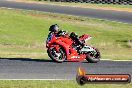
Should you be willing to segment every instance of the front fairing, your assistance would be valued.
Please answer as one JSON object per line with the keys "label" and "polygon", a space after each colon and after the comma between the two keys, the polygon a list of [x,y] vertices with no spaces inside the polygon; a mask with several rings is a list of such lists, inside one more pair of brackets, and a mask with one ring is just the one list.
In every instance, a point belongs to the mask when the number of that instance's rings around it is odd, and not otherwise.
{"label": "front fairing", "polygon": [[47,48],[51,46],[53,42],[60,41],[61,41],[60,38],[61,37],[53,37],[50,41],[46,41],[46,46]]}

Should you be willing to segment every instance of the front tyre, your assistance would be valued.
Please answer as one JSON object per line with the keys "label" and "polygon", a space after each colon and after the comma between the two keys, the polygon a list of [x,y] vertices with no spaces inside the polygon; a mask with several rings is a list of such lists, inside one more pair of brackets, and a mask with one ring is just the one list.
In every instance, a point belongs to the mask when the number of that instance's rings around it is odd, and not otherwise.
{"label": "front tyre", "polygon": [[48,55],[53,61],[58,62],[60,63],[64,61],[66,57],[65,54],[64,50],[63,50],[60,46],[58,50],[54,49],[56,48],[52,46],[50,47],[49,47],[47,51]]}
{"label": "front tyre", "polygon": [[96,48],[95,49],[94,47],[95,51],[87,53],[86,56],[86,60],[91,63],[95,63],[99,62],[101,57],[100,54],[99,50]]}

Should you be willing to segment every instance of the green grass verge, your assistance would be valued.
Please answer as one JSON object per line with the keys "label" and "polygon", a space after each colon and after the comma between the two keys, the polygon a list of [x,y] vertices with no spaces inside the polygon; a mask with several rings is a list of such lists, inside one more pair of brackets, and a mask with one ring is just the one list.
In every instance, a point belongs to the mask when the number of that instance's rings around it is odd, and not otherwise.
{"label": "green grass verge", "polygon": [[130,84],[88,84],[81,86],[76,83],[76,81],[69,80],[65,81],[67,80],[63,81],[65,80],[55,81],[34,81],[36,80],[32,81],[34,80],[27,81],[29,80],[24,81],[18,80],[20,81],[6,80],[2,80],[4,81],[0,81],[0,88],[131,88],[132,84],[132,83]]}
{"label": "green grass verge", "polygon": [[101,52],[102,58],[119,59],[132,59],[132,43],[128,42],[128,40],[132,40],[132,24],[130,24],[114,22],[106,20],[90,18],[83,17],[79,17],[67,15],[50,13],[34,11],[21,10],[11,9],[0,8],[0,57],[23,57],[28,58],[48,58],[47,54],[42,54],[47,52],[44,44],[48,34],[48,29],[51,24],[55,24],[56,23],[60,25],[61,29],[67,30],[70,32],[74,31],[75,32],[79,35],[86,33],[87,33],[94,37],[88,42],[87,43],[94,46],[98,47]]}

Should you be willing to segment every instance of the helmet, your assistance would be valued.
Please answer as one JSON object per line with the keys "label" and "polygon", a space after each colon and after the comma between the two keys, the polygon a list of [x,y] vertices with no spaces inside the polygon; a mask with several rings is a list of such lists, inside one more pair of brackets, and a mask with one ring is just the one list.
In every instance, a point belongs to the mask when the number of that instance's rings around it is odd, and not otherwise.
{"label": "helmet", "polygon": [[54,32],[58,32],[59,30],[59,26],[56,24],[52,25],[51,25],[49,29],[49,31]]}

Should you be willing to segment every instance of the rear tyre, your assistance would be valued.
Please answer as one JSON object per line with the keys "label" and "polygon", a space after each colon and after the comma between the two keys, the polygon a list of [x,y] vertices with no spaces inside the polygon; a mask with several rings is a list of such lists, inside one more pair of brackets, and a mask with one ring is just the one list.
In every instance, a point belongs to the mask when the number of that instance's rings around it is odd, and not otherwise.
{"label": "rear tyre", "polygon": [[61,63],[62,62],[66,59],[66,55],[63,49],[62,49],[60,46],[58,50],[54,49],[56,48],[52,46],[50,47],[49,47],[47,51],[48,55],[53,61]]}
{"label": "rear tyre", "polygon": [[100,54],[99,50],[98,50],[96,47],[94,52],[91,52],[87,53],[86,58],[87,61],[91,63],[95,63],[99,62],[101,57]]}

